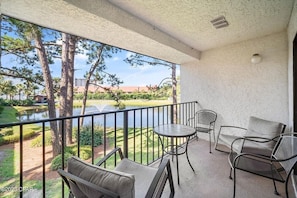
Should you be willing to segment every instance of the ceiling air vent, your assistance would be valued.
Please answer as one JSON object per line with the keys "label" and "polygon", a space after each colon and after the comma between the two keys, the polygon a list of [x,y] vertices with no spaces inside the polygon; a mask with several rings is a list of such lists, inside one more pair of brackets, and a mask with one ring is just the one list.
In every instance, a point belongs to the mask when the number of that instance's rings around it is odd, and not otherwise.
{"label": "ceiling air vent", "polygon": [[211,22],[216,29],[223,28],[223,27],[227,27],[229,24],[227,20],[226,20],[224,16],[219,16],[221,17],[218,17],[212,20]]}

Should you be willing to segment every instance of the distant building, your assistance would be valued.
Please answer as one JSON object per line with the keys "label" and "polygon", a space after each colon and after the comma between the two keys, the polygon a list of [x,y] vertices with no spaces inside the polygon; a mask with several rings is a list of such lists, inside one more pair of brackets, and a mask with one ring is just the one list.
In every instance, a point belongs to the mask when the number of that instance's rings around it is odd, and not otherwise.
{"label": "distant building", "polygon": [[[85,86],[86,82],[86,79],[82,78],[75,78],[74,82],[74,86],[80,87],[81,85],[82,87]],[[98,83],[95,81],[91,81],[91,83],[96,84]]]}
{"label": "distant building", "polygon": [[[120,90],[125,93],[145,92],[147,92],[149,91],[149,88],[144,86],[122,86],[118,88],[116,87],[106,87],[114,91],[119,90]],[[90,85],[88,91],[91,93],[102,93],[106,92],[106,90],[100,87],[92,85]],[[74,92],[77,93],[83,93],[84,91],[84,86],[75,86],[74,88]]]}
{"label": "distant building", "polygon": [[79,79],[75,78],[74,86],[85,86],[86,79]]}
{"label": "distant building", "polygon": [[34,98],[35,102],[38,103],[46,103],[47,101],[47,96],[43,95],[35,95]]}

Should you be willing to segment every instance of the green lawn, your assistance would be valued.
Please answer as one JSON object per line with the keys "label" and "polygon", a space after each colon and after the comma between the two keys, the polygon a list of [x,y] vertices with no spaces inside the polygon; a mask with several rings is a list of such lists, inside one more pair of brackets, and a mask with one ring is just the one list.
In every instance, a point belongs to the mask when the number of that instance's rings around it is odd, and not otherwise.
{"label": "green lawn", "polygon": [[17,113],[18,113],[17,109],[13,108],[15,107],[8,106],[4,106],[4,108],[0,115],[0,123],[3,124],[14,122],[16,122],[19,120],[16,117]]}

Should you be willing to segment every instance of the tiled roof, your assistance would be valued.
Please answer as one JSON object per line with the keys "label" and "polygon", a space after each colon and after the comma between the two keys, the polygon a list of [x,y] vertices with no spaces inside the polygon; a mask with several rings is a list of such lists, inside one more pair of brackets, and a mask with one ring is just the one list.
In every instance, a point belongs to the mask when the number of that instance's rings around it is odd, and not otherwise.
{"label": "tiled roof", "polygon": [[[119,87],[105,87],[113,90],[121,90],[126,93],[139,92],[145,92],[149,91],[148,87],[140,86],[123,86]],[[105,92],[105,90],[101,87],[90,85],[89,88],[89,92]],[[75,86],[74,89],[75,92],[78,93],[83,93],[84,89],[84,86]]]}

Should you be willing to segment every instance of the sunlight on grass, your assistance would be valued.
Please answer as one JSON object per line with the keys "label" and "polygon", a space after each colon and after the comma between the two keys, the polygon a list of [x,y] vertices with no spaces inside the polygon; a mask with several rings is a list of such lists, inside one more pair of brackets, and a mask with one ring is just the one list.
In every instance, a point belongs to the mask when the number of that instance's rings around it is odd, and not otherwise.
{"label": "sunlight on grass", "polygon": [[8,150],[3,150],[0,152],[4,152],[4,157],[1,161],[0,166],[0,182],[5,181],[11,178],[15,175],[15,168],[14,163],[16,159],[15,152],[13,149],[6,149]]}

